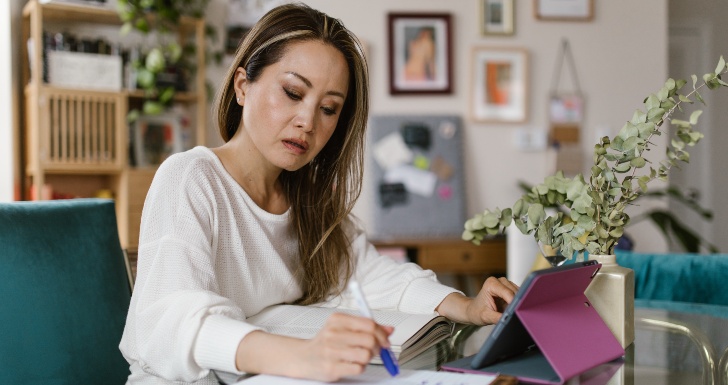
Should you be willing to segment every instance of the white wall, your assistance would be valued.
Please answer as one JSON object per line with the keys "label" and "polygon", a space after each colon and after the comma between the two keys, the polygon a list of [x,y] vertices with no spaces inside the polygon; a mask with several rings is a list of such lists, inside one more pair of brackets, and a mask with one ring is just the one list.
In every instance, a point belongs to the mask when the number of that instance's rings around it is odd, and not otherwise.
{"label": "white wall", "polygon": [[[694,188],[698,190],[701,204],[714,212],[713,222],[707,222],[698,217],[694,212],[677,203],[671,206],[681,219],[725,253],[728,248],[728,238],[725,233],[728,226],[728,196],[725,192],[728,188],[728,175],[725,171],[725,167],[728,163],[728,153],[725,149],[725,145],[728,141],[728,131],[724,125],[728,120],[728,90],[722,89],[713,92],[709,91],[701,92],[707,104],[699,123],[695,128],[705,134],[705,138],[695,148],[691,149],[691,163],[683,166],[671,178],[671,183],[680,188]],[[728,32],[728,25],[724,22],[728,14],[728,2],[721,0],[695,0],[687,2],[678,0],[669,0],[669,20],[672,36],[681,35],[683,44],[674,37],[670,47],[670,76],[685,77],[693,73],[700,75],[713,71],[720,55],[728,58],[728,42],[723,38]]]}
{"label": "white wall", "polygon": [[[509,37],[484,37],[479,33],[479,1],[405,0],[334,1],[330,0],[304,0],[310,5],[340,19],[368,45],[370,54],[371,91],[371,114],[457,114],[463,117],[465,124],[465,152],[467,211],[469,215],[487,208],[510,207],[522,193],[516,183],[521,180],[536,184],[552,171],[552,155],[547,152],[521,152],[512,145],[513,132],[517,129],[545,129],[547,124],[547,99],[561,38],[568,37],[574,55],[581,85],[586,97],[586,114],[583,134],[586,159],[590,159],[591,149],[598,136],[604,134],[604,127],[610,127],[614,134],[631,117],[634,110],[642,107],[643,98],[659,89],[667,77],[667,0],[632,1],[628,0],[595,1],[595,19],[590,22],[548,22],[535,20],[532,1],[516,0],[516,35]],[[447,96],[391,96],[388,91],[387,42],[387,12],[420,12],[424,11],[452,13],[454,51],[454,94]],[[471,49],[477,46],[526,48],[530,55],[529,121],[522,125],[502,124],[477,124],[469,121],[470,61]],[[639,224],[627,229],[635,238],[638,250],[665,251],[664,242],[651,224]],[[364,195],[356,212],[366,219],[369,205],[373,202],[372,196]],[[562,84],[569,86],[568,78],[562,74]]]}
{"label": "white wall", "polygon": [[17,44],[12,37],[14,36],[13,31],[15,25],[13,19],[17,12],[19,5],[14,1],[1,1],[0,6],[0,86],[0,107],[0,202],[13,200],[14,196],[16,157],[14,146],[16,139],[14,126],[18,115],[17,84],[17,77],[13,76],[14,66],[14,60],[11,54],[12,50]]}
{"label": "white wall", "polygon": [[[521,193],[516,183],[521,180],[536,184],[553,171],[551,166],[552,154],[545,152],[521,152],[511,144],[515,129],[546,129],[546,112],[547,98],[561,37],[569,37],[587,102],[583,135],[585,151],[589,154],[598,134],[614,134],[639,106],[644,97],[660,88],[667,76],[667,0],[645,0],[637,2],[626,0],[596,1],[595,19],[590,22],[546,22],[533,19],[533,1],[516,0],[516,35],[508,37],[481,37],[479,25],[480,2],[473,0],[446,1],[436,0],[304,0],[310,5],[340,19],[368,45],[370,56],[372,114],[459,114],[465,122],[465,154],[467,209],[469,215],[487,208],[510,206]],[[388,92],[387,57],[387,13],[394,12],[449,12],[452,16],[453,39],[454,93],[448,96],[391,96]],[[474,46],[517,47],[526,49],[530,55],[529,121],[521,125],[493,124],[475,124],[468,120],[470,53]],[[636,237],[638,250],[665,251],[665,243],[650,224],[632,226],[627,230]],[[227,0],[212,0],[208,20],[219,20],[220,28],[225,24]],[[367,221],[372,197],[364,194],[355,211]],[[218,145],[216,130],[211,124],[208,134],[208,145]],[[222,69],[209,67],[208,78],[215,80],[222,76]],[[604,132],[604,127],[610,127],[613,132]],[[7,129],[0,125],[0,135]]]}

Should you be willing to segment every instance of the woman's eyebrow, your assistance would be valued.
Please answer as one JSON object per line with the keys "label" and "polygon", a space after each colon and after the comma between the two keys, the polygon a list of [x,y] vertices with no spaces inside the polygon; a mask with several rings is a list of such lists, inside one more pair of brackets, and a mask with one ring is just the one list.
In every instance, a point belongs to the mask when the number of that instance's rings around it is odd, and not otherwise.
{"label": "woman's eyebrow", "polygon": [[[313,86],[310,80],[307,79],[307,78],[300,74],[293,71],[288,71],[286,73],[294,76],[301,80],[307,87],[312,88]],[[338,96],[344,99],[347,97],[342,93],[337,91],[328,91],[327,94],[332,95]]]}

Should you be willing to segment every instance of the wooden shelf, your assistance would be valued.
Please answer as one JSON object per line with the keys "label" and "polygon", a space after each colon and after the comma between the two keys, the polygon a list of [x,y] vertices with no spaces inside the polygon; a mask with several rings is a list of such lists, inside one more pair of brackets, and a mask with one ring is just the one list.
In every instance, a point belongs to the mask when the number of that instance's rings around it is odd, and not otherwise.
{"label": "wooden shelf", "polygon": [[[92,196],[98,192],[111,192],[115,199],[120,240],[124,248],[137,248],[142,206],[157,167],[141,168],[130,167],[128,159],[130,127],[126,119],[129,110],[138,106],[144,97],[143,91],[117,90],[96,90],[54,86],[42,82],[43,64],[43,32],[49,22],[71,29],[85,23],[101,26],[120,26],[122,22],[114,9],[57,0],[43,1],[29,0],[23,9],[23,34],[22,38],[23,78],[26,112],[24,154],[27,183],[30,187],[25,196],[37,199],[48,196],[49,187],[65,196]],[[197,51],[192,59],[196,62],[198,69],[190,86],[196,92],[177,92],[174,101],[185,104],[194,120],[194,145],[204,145],[207,113],[204,72],[205,47],[204,18],[182,17],[173,34],[181,42],[193,37]]]}
{"label": "wooden shelf", "polygon": [[[44,2],[36,0],[31,0],[23,7],[23,16],[28,18],[37,6],[42,12],[44,21],[84,23],[111,25],[122,25],[123,23],[115,10],[107,6],[100,6],[89,4],[84,4],[54,0]],[[193,30],[202,19],[183,16],[180,19],[179,28],[183,30]]]}

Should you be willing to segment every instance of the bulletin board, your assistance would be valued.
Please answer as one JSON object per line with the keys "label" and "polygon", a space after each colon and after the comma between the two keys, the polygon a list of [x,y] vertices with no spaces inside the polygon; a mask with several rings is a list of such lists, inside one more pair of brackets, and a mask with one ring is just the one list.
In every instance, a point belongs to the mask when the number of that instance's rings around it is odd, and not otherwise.
{"label": "bulletin board", "polygon": [[372,175],[371,193],[374,197],[371,234],[372,238],[382,240],[404,238],[461,237],[465,220],[464,183],[461,142],[462,126],[461,119],[456,116],[418,116],[374,116],[370,118],[368,144],[370,154],[368,167]]}

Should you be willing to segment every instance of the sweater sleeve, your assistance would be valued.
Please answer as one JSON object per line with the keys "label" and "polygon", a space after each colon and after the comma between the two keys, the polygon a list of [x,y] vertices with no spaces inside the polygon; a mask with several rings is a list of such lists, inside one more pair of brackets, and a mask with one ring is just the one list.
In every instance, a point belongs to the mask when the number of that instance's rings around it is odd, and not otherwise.
{"label": "sweater sleeve", "polygon": [[216,221],[214,196],[205,185],[204,173],[190,171],[190,166],[183,169],[163,164],[160,168],[150,189],[144,206],[140,241],[138,275],[127,321],[130,343],[122,342],[122,352],[132,354],[145,372],[173,381],[193,382],[205,377],[213,369],[236,373],[235,356],[239,341],[250,332],[259,328],[244,322],[247,315],[229,299],[219,295],[214,267],[215,261],[214,249]]}
{"label": "sweater sleeve", "polygon": [[386,256],[380,255],[375,248],[368,240],[364,232],[358,228],[354,228],[353,233],[352,251],[356,259],[356,264],[353,276],[360,284],[369,304],[373,309],[388,310],[396,310],[409,313],[432,313],[447,295],[460,291],[439,283],[434,273],[430,270],[425,270],[413,263],[400,263]]}

